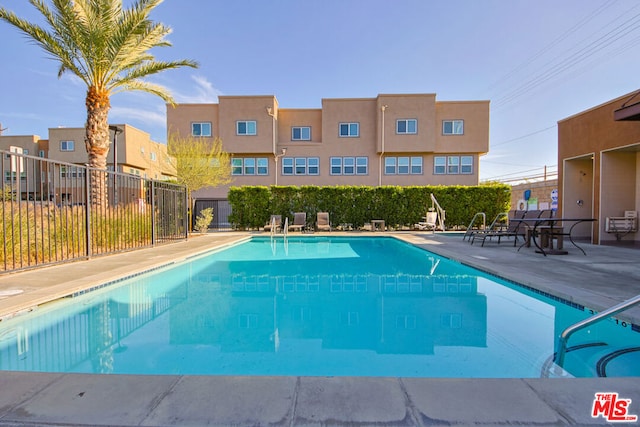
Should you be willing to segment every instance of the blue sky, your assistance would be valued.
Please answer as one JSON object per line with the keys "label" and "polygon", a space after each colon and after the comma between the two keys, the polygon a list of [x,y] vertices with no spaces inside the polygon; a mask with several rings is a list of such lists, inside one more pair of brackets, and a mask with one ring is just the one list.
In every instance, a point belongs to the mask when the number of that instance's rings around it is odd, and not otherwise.
{"label": "blue sky", "polygon": [[[151,17],[173,28],[172,46],[154,52],[159,59],[192,59],[199,62],[200,68],[169,71],[149,79],[167,87],[178,102],[215,102],[218,95],[275,95],[283,108],[320,108],[322,98],[374,97],[381,93],[436,93],[438,100],[491,100],[490,152],[480,160],[480,179],[500,178],[541,173],[544,166],[557,166],[557,121],[640,88],[640,3],[636,0],[364,0],[164,0]],[[48,127],[81,127],[85,122],[84,98],[86,87],[70,74],[57,79],[57,64],[10,25],[0,21],[3,60],[0,69],[0,119],[6,135],[37,134],[46,138]],[[166,107],[161,99],[136,92],[112,96],[111,123],[125,122],[150,133],[155,141],[166,142]],[[0,5],[29,20],[41,22],[36,10],[25,0],[0,0]]]}

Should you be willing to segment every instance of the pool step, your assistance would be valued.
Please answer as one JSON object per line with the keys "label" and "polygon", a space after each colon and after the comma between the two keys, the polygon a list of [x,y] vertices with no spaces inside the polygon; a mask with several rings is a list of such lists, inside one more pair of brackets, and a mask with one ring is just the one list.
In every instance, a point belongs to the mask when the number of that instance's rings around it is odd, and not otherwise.
{"label": "pool step", "polygon": [[605,377],[640,376],[640,347],[633,347],[613,346],[603,342],[593,342],[575,345],[568,348],[564,366],[565,370],[576,377]]}

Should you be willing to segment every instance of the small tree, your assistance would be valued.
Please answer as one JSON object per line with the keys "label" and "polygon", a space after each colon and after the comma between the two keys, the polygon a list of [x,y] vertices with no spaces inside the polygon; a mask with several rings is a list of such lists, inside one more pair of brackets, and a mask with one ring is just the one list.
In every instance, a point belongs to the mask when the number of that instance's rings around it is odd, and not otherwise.
{"label": "small tree", "polygon": [[231,167],[230,154],[223,150],[222,141],[218,138],[211,140],[206,138],[184,137],[172,132],[168,139],[168,152],[171,164],[175,167],[178,183],[186,186],[188,191],[190,212],[189,217],[190,224],[193,207],[192,193],[206,187],[215,187],[231,183]]}

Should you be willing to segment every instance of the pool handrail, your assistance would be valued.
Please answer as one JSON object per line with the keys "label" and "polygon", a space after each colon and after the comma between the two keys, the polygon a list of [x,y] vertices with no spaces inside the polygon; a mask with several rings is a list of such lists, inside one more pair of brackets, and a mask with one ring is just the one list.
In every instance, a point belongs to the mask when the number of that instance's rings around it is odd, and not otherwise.
{"label": "pool handrail", "polygon": [[635,305],[640,303],[640,295],[636,295],[636,296],[609,308],[588,318],[574,324],[566,328],[559,337],[558,342],[558,350],[556,354],[555,361],[556,365],[563,368],[566,350],[567,350],[567,341],[573,333],[601,320],[615,315],[630,308]]}
{"label": "pool handrail", "polygon": [[[464,235],[463,236],[463,242],[467,237],[471,237],[473,233],[473,226],[474,226],[477,219],[477,218],[481,218],[482,220],[481,229],[484,230],[486,229],[486,214],[483,212],[477,212],[472,219]],[[480,227],[480,224],[476,226]]]}

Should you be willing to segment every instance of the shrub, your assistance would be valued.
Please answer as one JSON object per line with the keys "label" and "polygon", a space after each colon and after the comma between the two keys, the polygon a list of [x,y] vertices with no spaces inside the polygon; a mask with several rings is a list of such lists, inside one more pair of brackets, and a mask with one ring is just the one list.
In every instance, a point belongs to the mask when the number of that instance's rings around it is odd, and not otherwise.
{"label": "shrub", "polygon": [[207,233],[209,226],[213,220],[213,208],[212,207],[201,210],[196,219],[195,224],[195,230],[201,233]]}

